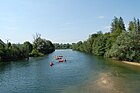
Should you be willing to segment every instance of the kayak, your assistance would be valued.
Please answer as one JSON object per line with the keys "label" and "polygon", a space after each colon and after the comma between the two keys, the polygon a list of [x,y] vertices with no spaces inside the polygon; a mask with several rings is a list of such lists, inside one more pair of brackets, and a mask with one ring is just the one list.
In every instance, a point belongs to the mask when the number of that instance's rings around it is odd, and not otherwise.
{"label": "kayak", "polygon": [[66,58],[65,60],[60,59],[60,60],[57,61],[59,62],[66,62]]}
{"label": "kayak", "polygon": [[62,59],[62,56],[55,56],[54,58],[57,60]]}
{"label": "kayak", "polygon": [[57,57],[56,60],[62,59],[62,57]]}
{"label": "kayak", "polygon": [[57,57],[64,57],[61,55],[59,56]]}
{"label": "kayak", "polygon": [[58,60],[58,62],[64,62],[64,60]]}
{"label": "kayak", "polygon": [[50,62],[50,66],[53,66],[55,64],[52,62]]}

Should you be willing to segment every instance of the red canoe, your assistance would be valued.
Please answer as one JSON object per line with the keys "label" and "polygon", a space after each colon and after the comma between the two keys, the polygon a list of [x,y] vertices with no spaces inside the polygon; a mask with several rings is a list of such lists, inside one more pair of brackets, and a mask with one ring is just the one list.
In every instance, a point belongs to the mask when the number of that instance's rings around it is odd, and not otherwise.
{"label": "red canoe", "polygon": [[64,60],[58,60],[58,62],[64,62]]}

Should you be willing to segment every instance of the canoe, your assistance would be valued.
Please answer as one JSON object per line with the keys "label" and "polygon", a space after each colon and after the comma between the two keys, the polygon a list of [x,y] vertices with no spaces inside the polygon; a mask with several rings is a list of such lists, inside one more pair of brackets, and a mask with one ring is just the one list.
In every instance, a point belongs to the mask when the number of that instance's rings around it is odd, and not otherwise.
{"label": "canoe", "polygon": [[56,60],[62,59],[62,57],[57,57]]}
{"label": "canoe", "polygon": [[64,62],[64,60],[58,60],[58,62]]}
{"label": "canoe", "polygon": [[59,56],[57,57],[64,57],[61,55]]}
{"label": "canoe", "polygon": [[50,66],[53,66],[55,64],[52,62],[50,62]]}

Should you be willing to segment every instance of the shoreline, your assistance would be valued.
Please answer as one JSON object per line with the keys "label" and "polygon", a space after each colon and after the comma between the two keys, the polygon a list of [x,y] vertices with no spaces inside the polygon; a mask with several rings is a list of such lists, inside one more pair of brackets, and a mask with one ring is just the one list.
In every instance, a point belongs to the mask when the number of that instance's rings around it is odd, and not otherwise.
{"label": "shoreline", "polygon": [[126,61],[122,61],[123,63],[132,65],[139,66],[140,66],[140,63],[132,62]]}

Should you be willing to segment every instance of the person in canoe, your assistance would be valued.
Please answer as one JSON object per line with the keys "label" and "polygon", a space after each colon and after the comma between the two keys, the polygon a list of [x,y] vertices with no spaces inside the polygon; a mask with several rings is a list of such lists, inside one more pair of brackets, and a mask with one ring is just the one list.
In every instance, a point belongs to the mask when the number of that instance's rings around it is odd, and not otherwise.
{"label": "person in canoe", "polygon": [[52,62],[50,62],[50,66],[53,66],[55,64]]}

